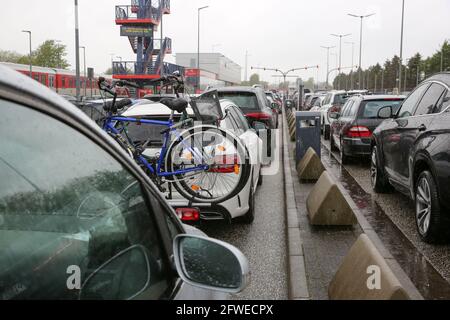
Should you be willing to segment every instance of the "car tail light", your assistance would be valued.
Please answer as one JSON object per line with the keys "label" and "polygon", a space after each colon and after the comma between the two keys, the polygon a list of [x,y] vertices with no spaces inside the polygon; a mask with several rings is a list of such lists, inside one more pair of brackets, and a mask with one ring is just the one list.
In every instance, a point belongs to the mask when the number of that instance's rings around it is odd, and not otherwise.
{"label": "car tail light", "polygon": [[252,113],[246,114],[246,117],[249,118],[253,120],[270,120],[272,116],[272,115],[269,114],[264,112],[255,112],[257,113]]}
{"label": "car tail light", "polygon": [[329,110],[330,113],[335,113],[340,111],[341,107],[340,105],[333,105]]}
{"label": "car tail light", "polygon": [[362,126],[352,126],[347,132],[347,136],[350,138],[369,138],[372,136],[372,132],[366,127]]}
{"label": "car tail light", "polygon": [[236,155],[232,156],[228,155],[219,156],[221,155],[215,157],[215,161],[216,165],[209,170],[208,172],[213,173],[232,173],[239,174],[240,172],[239,157]]}
{"label": "car tail light", "polygon": [[196,222],[200,220],[200,213],[198,209],[196,208],[177,208],[176,211],[177,216],[183,221],[186,222]]}

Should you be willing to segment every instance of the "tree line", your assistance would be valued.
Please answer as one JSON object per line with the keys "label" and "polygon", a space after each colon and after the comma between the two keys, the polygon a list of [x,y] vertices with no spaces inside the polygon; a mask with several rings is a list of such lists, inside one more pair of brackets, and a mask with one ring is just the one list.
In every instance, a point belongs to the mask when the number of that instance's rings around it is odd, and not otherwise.
{"label": "tree line", "polygon": [[[65,69],[69,67],[70,65],[66,59],[67,54],[65,45],[56,43],[54,40],[47,40],[31,53],[31,64],[35,66],[39,66],[43,67]],[[0,50],[0,62],[6,62],[30,65],[30,54],[23,55],[13,51]]]}
{"label": "tree line", "polygon": [[[347,90],[356,89],[367,89],[373,92],[391,92],[398,88],[398,84],[400,64],[400,58],[396,55],[391,59],[386,60],[382,67],[379,63],[364,70],[361,70],[353,71],[347,74],[343,73],[336,77],[333,82],[333,88]],[[417,53],[406,61],[402,67],[402,87],[398,92],[407,92],[412,90],[422,81],[432,75],[441,71],[450,71],[450,45],[449,41],[445,41],[441,49],[436,52],[431,56],[427,58],[423,58],[421,54]],[[361,71],[361,83],[359,79],[360,76],[359,71]]]}

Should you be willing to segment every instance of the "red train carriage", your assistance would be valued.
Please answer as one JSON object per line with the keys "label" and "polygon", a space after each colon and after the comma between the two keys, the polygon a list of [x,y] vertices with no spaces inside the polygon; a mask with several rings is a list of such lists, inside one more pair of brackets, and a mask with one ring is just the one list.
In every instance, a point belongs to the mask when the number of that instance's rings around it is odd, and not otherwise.
{"label": "red train carriage", "polygon": [[[33,66],[32,71],[32,78],[49,88],[62,95],[67,95],[76,96],[76,75],[75,71],[52,68],[48,68]],[[98,96],[100,93],[97,82],[98,78],[97,76],[91,80],[82,76],[80,77],[81,85],[81,95],[84,95],[84,89],[86,85],[86,96]],[[16,64],[12,63],[0,62],[0,64],[11,68],[29,77],[30,73],[29,65]],[[128,90],[122,90],[118,95],[130,97]],[[106,76],[107,80],[108,76]]]}

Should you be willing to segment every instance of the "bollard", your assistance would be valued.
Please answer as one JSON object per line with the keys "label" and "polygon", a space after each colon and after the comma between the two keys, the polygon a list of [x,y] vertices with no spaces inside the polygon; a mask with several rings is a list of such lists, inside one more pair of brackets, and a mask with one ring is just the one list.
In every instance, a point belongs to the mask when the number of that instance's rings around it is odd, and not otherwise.
{"label": "bollard", "polygon": [[311,225],[324,226],[352,226],[356,224],[357,220],[352,209],[339,188],[328,173],[325,171],[321,176],[308,197],[306,203],[309,218]]}
{"label": "bollard", "polygon": [[409,300],[410,298],[376,247],[366,235],[362,234],[350,250],[331,282],[328,289],[328,293],[330,300]]}
{"label": "bollard", "polygon": [[321,176],[325,170],[324,166],[314,149],[309,148],[305,155],[302,159],[297,166],[297,171],[300,181],[317,181]]}
{"label": "bollard", "polygon": [[289,134],[292,142],[294,142],[296,139],[296,128],[295,126],[290,128],[289,129]]}

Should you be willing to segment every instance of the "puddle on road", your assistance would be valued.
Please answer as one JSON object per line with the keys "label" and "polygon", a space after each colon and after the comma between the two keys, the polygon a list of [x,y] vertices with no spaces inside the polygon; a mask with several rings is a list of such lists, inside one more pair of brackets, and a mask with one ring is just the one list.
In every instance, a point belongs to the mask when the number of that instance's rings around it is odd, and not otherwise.
{"label": "puddle on road", "polygon": [[373,200],[371,195],[364,191],[364,190],[349,173],[334,157],[327,148],[322,148],[322,160],[329,168],[347,191],[362,213],[376,232],[386,247],[391,253],[425,299],[450,299],[450,285],[436,270],[406,237],[390,219],[379,205]]}

